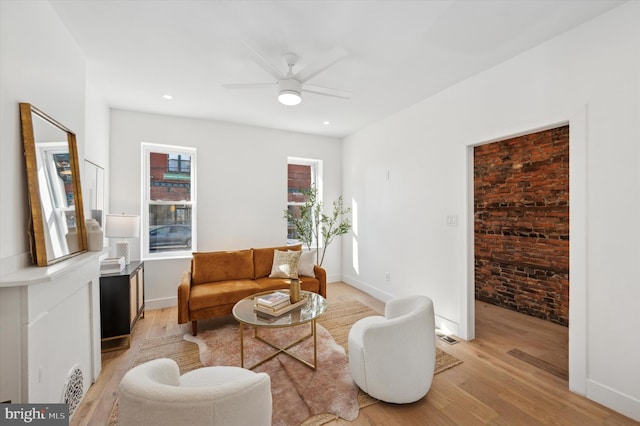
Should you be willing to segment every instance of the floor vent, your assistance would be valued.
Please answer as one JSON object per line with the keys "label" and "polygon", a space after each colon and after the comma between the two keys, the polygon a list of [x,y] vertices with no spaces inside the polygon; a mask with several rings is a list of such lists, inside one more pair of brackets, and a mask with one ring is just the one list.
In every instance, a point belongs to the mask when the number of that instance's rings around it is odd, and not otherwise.
{"label": "floor vent", "polygon": [[444,335],[443,336],[439,336],[440,339],[447,343],[452,345],[458,343],[458,340],[455,339],[450,336]]}
{"label": "floor vent", "polygon": [[457,340],[450,336],[445,334],[441,331],[438,329],[436,329],[436,336],[442,340],[443,341],[451,345],[458,343],[458,340]]}
{"label": "floor vent", "polygon": [[83,398],[83,376],[82,371],[78,365],[76,364],[70,371],[65,382],[63,390],[63,402],[67,404],[69,408],[69,417],[71,417]]}

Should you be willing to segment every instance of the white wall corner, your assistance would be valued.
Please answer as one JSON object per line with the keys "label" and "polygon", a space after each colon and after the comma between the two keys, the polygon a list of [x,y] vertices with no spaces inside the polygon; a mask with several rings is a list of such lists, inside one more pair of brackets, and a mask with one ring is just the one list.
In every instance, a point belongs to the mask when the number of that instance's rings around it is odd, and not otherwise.
{"label": "white wall corner", "polygon": [[571,227],[569,255],[570,285],[569,316],[569,389],[574,392],[586,396],[587,362],[587,253],[588,240],[587,233],[587,159],[587,120],[588,106],[584,105],[571,116],[569,121],[570,131],[569,153],[570,162],[569,171],[570,193],[570,221]]}

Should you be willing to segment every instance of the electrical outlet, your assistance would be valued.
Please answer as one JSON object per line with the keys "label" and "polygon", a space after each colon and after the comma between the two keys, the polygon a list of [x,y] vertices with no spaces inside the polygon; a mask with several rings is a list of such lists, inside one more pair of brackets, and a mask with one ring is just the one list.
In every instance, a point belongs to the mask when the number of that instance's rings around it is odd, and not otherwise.
{"label": "electrical outlet", "polygon": [[388,283],[390,280],[390,272],[386,272],[385,275],[385,279]]}

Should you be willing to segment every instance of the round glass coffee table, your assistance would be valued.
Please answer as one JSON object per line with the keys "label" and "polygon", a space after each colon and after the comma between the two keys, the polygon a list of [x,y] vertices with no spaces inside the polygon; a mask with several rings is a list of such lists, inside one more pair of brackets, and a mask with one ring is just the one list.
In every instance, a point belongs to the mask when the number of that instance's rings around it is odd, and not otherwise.
{"label": "round glass coffee table", "polygon": [[[240,336],[240,347],[241,367],[244,367],[244,326],[254,327],[254,338],[259,340],[274,348],[274,352],[247,369],[252,369],[282,353],[286,354],[291,357],[315,370],[317,363],[316,319],[326,312],[327,303],[326,299],[317,293],[301,291],[301,296],[307,300],[305,304],[277,317],[266,316],[254,310],[254,298],[275,292],[288,292],[288,290],[274,290],[255,294],[241,300],[235,304],[232,311],[235,319],[239,322]],[[296,326],[310,322],[310,332],[297,340],[283,347],[275,344],[259,336],[258,332],[259,328],[279,328]],[[313,338],[313,344],[314,354],[312,363],[292,354],[289,349],[309,338]]]}

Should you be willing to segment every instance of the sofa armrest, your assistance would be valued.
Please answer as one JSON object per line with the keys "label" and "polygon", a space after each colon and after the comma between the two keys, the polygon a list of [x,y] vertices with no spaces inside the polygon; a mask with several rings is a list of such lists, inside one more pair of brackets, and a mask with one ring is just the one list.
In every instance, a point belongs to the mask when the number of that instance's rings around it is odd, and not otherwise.
{"label": "sofa armrest", "polygon": [[327,297],[326,282],[326,270],[320,266],[316,265],[314,265],[314,273],[319,282],[319,294],[323,296],[325,298]]}
{"label": "sofa armrest", "polygon": [[191,271],[185,271],[182,275],[177,289],[178,297],[178,323],[182,324],[186,323],[190,321],[189,308],[189,303],[191,283]]}

